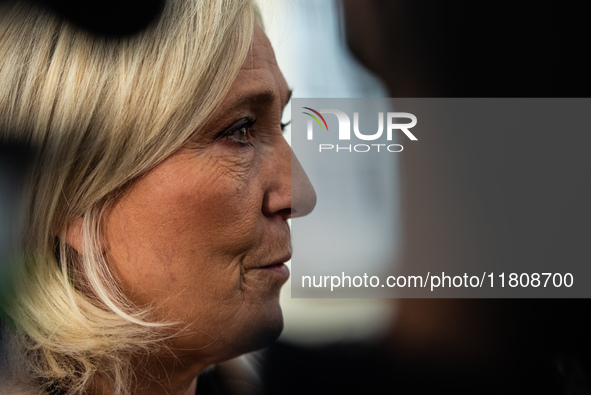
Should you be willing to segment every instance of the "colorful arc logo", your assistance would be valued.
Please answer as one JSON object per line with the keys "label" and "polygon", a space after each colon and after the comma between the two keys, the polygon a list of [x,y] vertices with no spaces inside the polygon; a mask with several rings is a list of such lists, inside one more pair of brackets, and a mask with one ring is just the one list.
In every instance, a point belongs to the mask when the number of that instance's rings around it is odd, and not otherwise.
{"label": "colorful arc logo", "polygon": [[[317,111],[311,108],[307,107],[303,107],[303,108],[313,112],[314,113],[321,119],[326,127],[327,132],[328,131],[328,127],[326,122],[323,116]],[[323,129],[322,124],[321,124],[319,119],[315,116],[307,112],[303,112],[303,114],[309,115],[311,117],[318,123],[321,128],[322,131]]]}

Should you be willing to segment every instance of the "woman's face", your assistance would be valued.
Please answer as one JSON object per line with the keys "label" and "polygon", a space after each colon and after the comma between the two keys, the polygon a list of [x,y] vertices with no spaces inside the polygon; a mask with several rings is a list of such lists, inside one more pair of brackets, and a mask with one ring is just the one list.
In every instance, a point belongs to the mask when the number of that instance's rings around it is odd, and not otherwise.
{"label": "woman's face", "polygon": [[246,60],[223,103],[204,128],[185,146],[134,183],[105,218],[106,250],[108,261],[127,295],[140,306],[153,306],[158,319],[186,324],[187,330],[173,344],[175,354],[199,355],[205,361],[219,361],[265,345],[279,335],[283,324],[278,298],[280,289],[290,275],[284,263],[291,257],[290,231],[287,222],[289,217],[308,214],[315,205],[315,193],[299,164],[291,161],[291,149],[282,135],[281,124],[282,111],[289,99],[290,91],[277,65],[270,43],[260,28],[256,26],[252,44]]}

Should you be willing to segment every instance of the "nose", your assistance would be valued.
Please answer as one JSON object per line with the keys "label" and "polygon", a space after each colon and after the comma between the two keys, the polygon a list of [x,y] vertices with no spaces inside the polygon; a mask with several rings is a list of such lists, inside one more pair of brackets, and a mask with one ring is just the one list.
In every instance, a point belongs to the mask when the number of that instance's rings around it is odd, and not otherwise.
{"label": "nose", "polygon": [[263,213],[268,216],[279,215],[286,219],[305,216],[311,212],[314,208],[317,200],[315,191],[309,179],[297,158],[285,140],[281,144],[281,148],[276,151],[274,163],[270,168],[269,174],[273,182],[270,183],[265,193],[263,204]]}

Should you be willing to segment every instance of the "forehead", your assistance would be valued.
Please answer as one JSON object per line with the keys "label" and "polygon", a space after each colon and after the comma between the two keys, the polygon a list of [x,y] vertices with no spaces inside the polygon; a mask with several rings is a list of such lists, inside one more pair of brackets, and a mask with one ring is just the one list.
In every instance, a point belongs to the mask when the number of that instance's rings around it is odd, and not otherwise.
{"label": "forehead", "polygon": [[250,95],[258,93],[271,93],[279,98],[284,106],[287,102],[286,98],[290,95],[289,88],[277,64],[274,52],[269,40],[261,28],[257,25],[255,25],[252,42],[245,60],[229,92],[227,99],[231,100],[239,96]]}
{"label": "forehead", "polygon": [[252,42],[246,59],[240,71],[248,71],[260,69],[270,69],[278,68],[273,49],[268,38],[260,26],[255,24]]}

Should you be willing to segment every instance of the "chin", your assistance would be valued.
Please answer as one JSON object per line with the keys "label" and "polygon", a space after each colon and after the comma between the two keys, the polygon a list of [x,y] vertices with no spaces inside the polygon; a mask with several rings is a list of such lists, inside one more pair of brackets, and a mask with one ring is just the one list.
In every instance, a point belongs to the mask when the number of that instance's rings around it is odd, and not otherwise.
{"label": "chin", "polygon": [[260,330],[252,345],[253,351],[258,349],[263,348],[269,345],[279,338],[283,330],[284,326],[283,316],[280,311],[279,317]]}
{"label": "chin", "polygon": [[243,354],[261,349],[271,344],[279,337],[283,330],[284,322],[282,312],[277,301],[274,305],[260,311],[258,319],[252,319],[237,340],[237,347],[240,351],[238,355]]}

